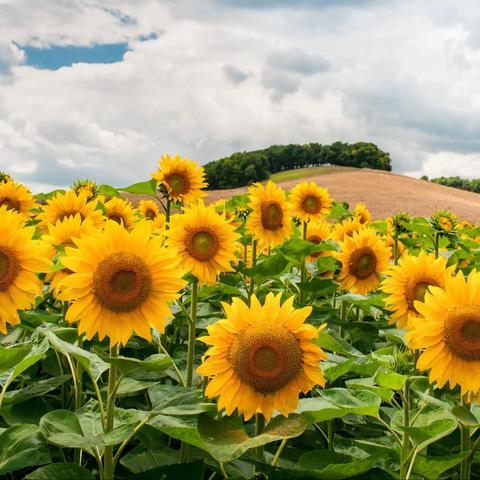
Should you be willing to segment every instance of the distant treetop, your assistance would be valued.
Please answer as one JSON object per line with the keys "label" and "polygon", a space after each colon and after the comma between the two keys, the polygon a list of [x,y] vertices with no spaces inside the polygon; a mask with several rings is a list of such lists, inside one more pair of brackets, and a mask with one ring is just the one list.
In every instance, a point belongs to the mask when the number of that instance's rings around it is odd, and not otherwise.
{"label": "distant treetop", "polygon": [[330,145],[323,145],[316,143],[301,145],[292,144],[286,145],[273,145],[265,149],[247,152],[237,152],[226,158],[210,162],[204,165],[209,190],[240,187],[268,179],[271,174],[281,171],[299,168],[312,167],[324,165],[347,166],[377,169],[391,171],[391,162],[389,154],[372,143],[362,142],[351,144],[340,142],[336,142]]}

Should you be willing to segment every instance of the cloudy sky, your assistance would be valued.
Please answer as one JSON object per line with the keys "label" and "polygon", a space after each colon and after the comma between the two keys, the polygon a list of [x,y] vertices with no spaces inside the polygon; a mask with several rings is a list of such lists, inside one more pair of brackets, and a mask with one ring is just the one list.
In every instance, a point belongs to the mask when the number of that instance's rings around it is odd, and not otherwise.
{"label": "cloudy sky", "polygon": [[148,178],[162,153],[178,153],[203,163],[242,150],[262,148],[272,144],[345,141],[372,141],[391,154],[394,170],[412,175],[480,177],[480,2],[471,0],[441,0],[134,0],[0,0],[0,168],[37,191],[70,184],[75,178],[93,177],[98,182],[122,186]]}

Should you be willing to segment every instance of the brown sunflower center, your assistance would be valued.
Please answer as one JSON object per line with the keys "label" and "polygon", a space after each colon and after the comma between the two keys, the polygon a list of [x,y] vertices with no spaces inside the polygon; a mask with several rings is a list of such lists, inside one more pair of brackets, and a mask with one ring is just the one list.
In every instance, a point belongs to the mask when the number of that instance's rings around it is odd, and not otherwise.
{"label": "brown sunflower center", "polygon": [[293,380],[301,370],[303,357],[302,350],[295,335],[283,327],[269,326],[258,326],[239,334],[234,341],[230,350],[230,357],[234,370],[241,380],[254,388],[257,392],[265,394],[277,391]]}
{"label": "brown sunflower center", "polygon": [[0,200],[0,208],[5,205],[8,211],[9,210],[13,210],[19,212],[21,211],[21,204],[17,199],[13,198],[6,197]]}
{"label": "brown sunflower center", "polygon": [[354,277],[361,279],[365,279],[375,272],[377,261],[376,256],[372,250],[368,246],[363,248],[359,249],[353,253],[350,262],[350,271]]}
{"label": "brown sunflower center", "polygon": [[117,214],[110,214],[106,217],[111,220],[112,220],[121,225],[124,224],[125,224],[123,217]]}
{"label": "brown sunflower center", "polygon": [[151,210],[150,208],[145,211],[145,217],[148,217],[146,218],[154,220],[156,216],[156,212],[152,209]]}
{"label": "brown sunflower center", "polygon": [[267,230],[274,231],[280,229],[283,225],[283,210],[279,203],[275,201],[267,201],[262,204],[261,209],[261,219],[263,227]]}
{"label": "brown sunflower center", "polygon": [[52,223],[56,223],[58,220],[62,221],[67,218],[72,217],[73,217],[78,214],[79,214],[82,222],[85,220],[85,216],[81,212],[73,210],[69,210],[71,211],[66,211],[59,214],[55,222]]}
{"label": "brown sunflower center", "polygon": [[150,271],[144,261],[138,256],[132,253],[124,252],[118,252],[112,254],[99,263],[93,275],[93,293],[100,305],[116,313],[129,312],[140,306],[148,297],[151,291],[152,285],[152,279]]}
{"label": "brown sunflower center", "polygon": [[209,261],[215,256],[219,249],[219,243],[217,235],[211,229],[202,229],[191,234],[186,241],[186,248],[191,256],[200,261]]}
{"label": "brown sunflower center", "polygon": [[319,198],[315,196],[311,195],[305,197],[302,203],[302,208],[303,206],[304,211],[310,214],[316,214],[320,211],[321,205]]}
{"label": "brown sunflower center", "polygon": [[417,301],[423,302],[426,294],[430,286],[437,286],[437,284],[434,280],[428,279],[423,279],[420,281],[414,281],[414,280],[407,285],[405,293],[408,306],[410,310],[417,311],[414,306],[414,302]]}
{"label": "brown sunflower center", "polygon": [[166,181],[170,187],[172,191],[173,195],[179,195],[187,193],[190,188],[190,184],[189,180],[186,176],[179,173],[174,173],[166,177]]}
{"label": "brown sunflower center", "polygon": [[19,271],[19,267],[17,259],[13,251],[6,247],[0,245],[0,291],[4,291],[12,285],[16,278]]}
{"label": "brown sunflower center", "polygon": [[453,355],[458,358],[468,361],[480,361],[480,305],[466,305],[454,307],[449,312],[444,327],[444,339],[445,343]]}

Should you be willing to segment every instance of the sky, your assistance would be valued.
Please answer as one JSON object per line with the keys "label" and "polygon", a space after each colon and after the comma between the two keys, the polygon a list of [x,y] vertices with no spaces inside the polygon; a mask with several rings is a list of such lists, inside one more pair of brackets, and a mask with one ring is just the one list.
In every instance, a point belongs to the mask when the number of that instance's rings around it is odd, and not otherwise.
{"label": "sky", "polygon": [[371,141],[390,153],[394,171],[413,176],[458,175],[467,178],[480,178],[480,4],[475,0],[422,0],[121,0],[41,0],[11,0],[0,0],[0,168],[37,192],[70,185],[76,178],[90,178],[119,187],[148,179],[162,154],[178,154],[204,163],[241,151],[263,148],[273,144]]}

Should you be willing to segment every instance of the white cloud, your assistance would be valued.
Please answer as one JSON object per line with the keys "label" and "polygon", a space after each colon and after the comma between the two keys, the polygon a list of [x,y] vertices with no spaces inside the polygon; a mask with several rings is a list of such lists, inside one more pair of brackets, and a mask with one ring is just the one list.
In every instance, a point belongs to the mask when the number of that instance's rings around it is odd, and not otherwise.
{"label": "white cloud", "polygon": [[[372,140],[391,153],[395,170],[435,176],[443,164],[440,175],[457,174],[456,162],[462,163],[463,176],[476,176],[480,151],[480,92],[480,52],[472,19],[480,17],[480,4],[467,0],[461,12],[452,0],[419,2],[320,2],[304,1],[295,9],[286,3],[264,2],[261,9],[246,1],[241,9],[228,0],[159,2],[118,0],[61,2],[45,0],[39,10],[34,0],[16,1],[3,1],[0,22],[0,68],[9,78],[0,91],[0,169],[14,172],[16,177],[37,188],[70,184],[77,177],[93,177],[101,182],[123,185],[147,178],[162,153],[180,154],[204,162],[244,150],[284,143]],[[24,64],[23,52],[15,45],[86,45],[129,41],[130,48],[122,62],[114,64],[78,64],[55,71],[38,70]],[[159,37],[142,43],[137,38],[155,31]]]}

